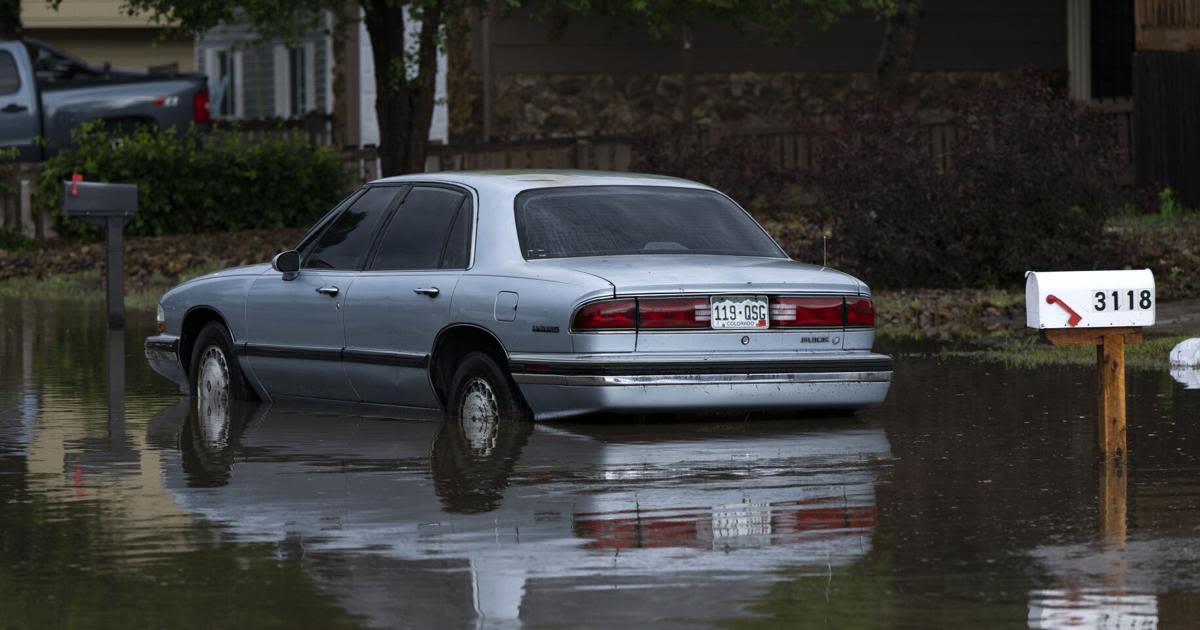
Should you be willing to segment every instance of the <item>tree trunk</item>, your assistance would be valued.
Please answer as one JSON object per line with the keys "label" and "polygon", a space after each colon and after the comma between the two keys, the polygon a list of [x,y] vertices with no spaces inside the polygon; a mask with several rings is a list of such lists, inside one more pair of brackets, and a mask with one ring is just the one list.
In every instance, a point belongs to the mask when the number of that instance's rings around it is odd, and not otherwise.
{"label": "tree trunk", "polygon": [[20,17],[21,7],[21,0],[0,0],[0,38],[7,39],[16,39],[21,36],[22,26]]}
{"label": "tree trunk", "polygon": [[438,44],[437,39],[445,7],[445,2],[433,2],[422,8],[415,16],[422,21],[418,38],[415,71],[411,77],[405,53],[405,19],[408,7],[403,3],[386,0],[362,0],[367,31],[372,45],[377,93],[376,104],[380,138],[379,152],[382,176],[424,171],[429,129],[433,114],[436,80]]}
{"label": "tree trunk", "polygon": [[901,86],[912,70],[913,58],[917,41],[920,18],[923,11],[924,0],[895,0],[895,11],[888,19],[882,45],[876,65],[876,77],[879,87],[884,90],[893,90]]}
{"label": "tree trunk", "polygon": [[350,85],[357,85],[357,77],[352,78],[351,73],[358,73],[358,63],[350,63],[358,58],[358,51],[351,49],[358,46],[358,4],[354,2],[344,2],[341,6],[332,10],[332,54],[333,58],[332,71],[333,108],[332,141],[333,146],[341,149],[350,144],[360,145],[360,140],[356,135],[351,143],[351,122],[358,119],[357,107],[359,102],[357,94],[350,98]]}

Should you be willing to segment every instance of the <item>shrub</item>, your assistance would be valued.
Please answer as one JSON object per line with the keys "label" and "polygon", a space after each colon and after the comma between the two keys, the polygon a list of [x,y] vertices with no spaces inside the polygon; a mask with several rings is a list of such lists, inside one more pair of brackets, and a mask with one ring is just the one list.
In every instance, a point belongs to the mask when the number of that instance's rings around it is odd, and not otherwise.
{"label": "shrub", "polygon": [[823,208],[831,213],[838,226],[836,255],[839,263],[878,286],[994,286],[1019,284],[1026,269],[1083,270],[1107,264],[1102,229],[1107,218],[1125,203],[1117,184],[1120,167],[1115,132],[1109,119],[1080,107],[1043,83],[1028,77],[1013,87],[987,89],[950,109],[948,123],[956,132],[945,169],[936,168],[928,123],[897,108],[870,104],[859,106],[822,125],[823,157],[820,170],[805,178]]}
{"label": "shrub", "polygon": [[[1110,249],[1101,245],[1104,219],[1128,202],[1118,185],[1122,166],[1112,119],[1080,107],[1036,77],[1027,74],[1011,86],[985,88],[939,112],[916,113],[882,100],[859,102],[828,118],[798,120],[794,131],[815,143],[813,169],[783,169],[777,145],[768,138],[729,137],[705,144],[696,134],[671,133],[636,143],[633,169],[697,179],[726,191],[766,222],[789,251],[820,261],[820,246],[811,242],[823,231],[831,231],[830,262],[878,287],[988,287],[1021,284],[1024,270],[1089,268],[1106,264]],[[935,155],[932,139],[935,124],[952,138],[947,155]]]}
{"label": "shrub", "polygon": [[1165,187],[1158,193],[1158,213],[1160,217],[1166,220],[1173,220],[1181,218],[1191,213],[1191,210],[1187,208],[1176,199],[1173,189],[1169,187]]}
{"label": "shrub", "polygon": [[[126,230],[131,235],[153,235],[282,227],[309,224],[346,194],[347,179],[339,159],[324,148],[311,146],[300,139],[276,139],[248,142],[237,134],[219,131],[205,132],[193,128],[184,133],[145,127],[121,137],[98,125],[84,125],[73,133],[74,146],[51,157],[39,178],[33,201],[38,208],[57,213],[61,203],[61,182],[80,172],[87,181],[134,183],[139,186],[139,211]],[[80,235],[95,233],[95,228],[58,216],[59,232]]]}
{"label": "shrub", "polygon": [[703,132],[677,129],[662,135],[647,137],[634,144],[631,170],[685,178],[701,182],[721,190],[757,214],[768,214],[789,205],[795,174],[780,167],[772,160],[764,160],[762,139],[751,136],[727,136],[714,138]]}

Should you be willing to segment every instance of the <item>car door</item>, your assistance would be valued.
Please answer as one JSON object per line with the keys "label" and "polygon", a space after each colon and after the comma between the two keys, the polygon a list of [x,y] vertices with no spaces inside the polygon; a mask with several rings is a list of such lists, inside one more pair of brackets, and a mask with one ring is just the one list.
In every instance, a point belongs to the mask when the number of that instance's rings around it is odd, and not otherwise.
{"label": "car door", "polygon": [[301,246],[302,269],[294,275],[268,271],[253,283],[246,300],[247,333],[244,354],[255,375],[272,395],[341,400],[357,400],[340,359],[345,343],[343,316],[346,297],[356,276],[365,262],[379,227],[406,187],[378,186],[366,190]]}
{"label": "car door", "polygon": [[435,336],[448,322],[453,292],[464,270],[469,266],[475,215],[471,197],[465,189],[450,186],[415,185],[385,225],[366,270],[357,278],[346,302],[346,348],[343,359],[353,387],[363,401],[435,409],[439,403],[428,377],[428,367]]}
{"label": "car door", "polygon": [[21,159],[29,160],[40,159],[40,152],[33,142],[39,132],[39,121],[36,106],[36,86],[32,79],[33,73],[26,54],[21,49],[22,44],[18,42],[4,45],[0,50],[0,146],[17,148],[21,153]]}

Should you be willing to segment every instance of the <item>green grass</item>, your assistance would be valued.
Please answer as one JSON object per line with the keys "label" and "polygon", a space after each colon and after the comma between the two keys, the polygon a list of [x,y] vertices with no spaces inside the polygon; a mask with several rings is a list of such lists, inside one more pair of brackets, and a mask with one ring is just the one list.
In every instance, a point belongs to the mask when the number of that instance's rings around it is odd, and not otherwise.
{"label": "green grass", "polygon": [[[1009,343],[999,347],[976,351],[951,351],[946,354],[992,363],[1002,363],[1009,367],[1030,369],[1061,366],[1094,366],[1096,362],[1096,350],[1094,346],[1053,346],[1039,339],[1031,332],[1029,338]],[[1147,339],[1143,344],[1126,346],[1126,364],[1129,369],[1144,370],[1161,370],[1169,367],[1169,353],[1174,346],[1189,337],[1183,336]]]}
{"label": "green grass", "polygon": [[[0,283],[0,297],[30,298],[48,300],[67,300],[85,302],[102,302],[106,299],[101,269],[84,271],[56,275],[41,279],[25,277],[8,279]],[[173,280],[156,273],[149,280],[146,286],[131,290],[127,290],[124,301],[127,310],[153,310],[164,293],[179,283],[221,269],[224,265],[217,264],[193,268],[181,274],[178,280]]]}
{"label": "green grass", "polygon": [[948,340],[976,340],[1012,337],[1016,323],[1023,323],[1024,292],[1000,289],[926,290],[887,290],[875,292],[873,298],[876,308],[877,333],[882,339],[905,340],[939,339]]}

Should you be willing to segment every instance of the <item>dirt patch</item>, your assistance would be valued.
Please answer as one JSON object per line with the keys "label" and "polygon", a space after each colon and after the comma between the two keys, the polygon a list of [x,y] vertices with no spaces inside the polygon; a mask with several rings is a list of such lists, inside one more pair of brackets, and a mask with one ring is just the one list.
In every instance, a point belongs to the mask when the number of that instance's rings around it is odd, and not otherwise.
{"label": "dirt patch", "polygon": [[[153,282],[173,284],[181,279],[225,267],[266,262],[275,254],[296,244],[304,233],[305,228],[288,228],[275,230],[258,230],[238,232],[127,238],[125,246],[125,272],[127,289],[132,291],[143,290]],[[15,252],[0,251],[0,280],[19,278],[43,279],[103,269],[105,262],[105,243],[56,242],[35,249]]]}

